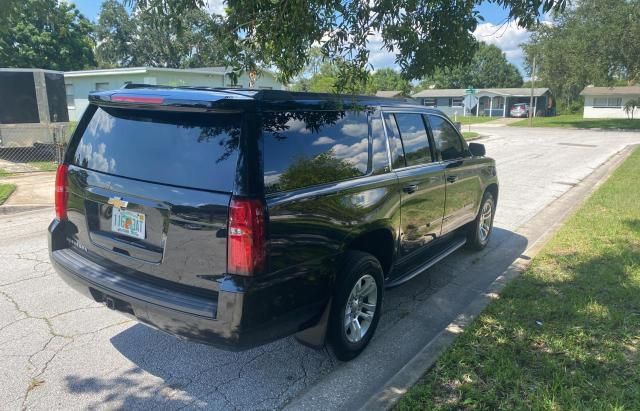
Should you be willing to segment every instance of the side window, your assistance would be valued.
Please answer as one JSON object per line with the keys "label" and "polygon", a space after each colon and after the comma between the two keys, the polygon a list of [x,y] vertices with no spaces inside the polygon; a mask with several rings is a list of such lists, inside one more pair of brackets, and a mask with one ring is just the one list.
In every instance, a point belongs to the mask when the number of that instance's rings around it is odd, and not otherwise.
{"label": "side window", "polygon": [[294,189],[343,180],[365,175],[369,167],[369,141],[368,116],[366,111],[293,111],[264,113],[263,124],[264,146],[264,179],[265,191],[269,193]]}
{"label": "side window", "polygon": [[394,115],[389,113],[384,113],[383,116],[386,130],[389,141],[391,156],[392,167],[395,169],[405,167],[406,165],[401,141],[396,120]]}
{"label": "side window", "polygon": [[409,166],[430,163],[432,159],[428,137],[423,119],[421,114],[407,113],[396,113],[395,115],[404,149],[406,164]]}
{"label": "side window", "polygon": [[465,148],[461,139],[458,133],[453,126],[441,117],[434,115],[428,115],[429,122],[431,127],[436,147],[441,154],[443,160],[451,160],[465,157]]}
{"label": "side window", "polygon": [[383,127],[384,125],[379,111],[371,116],[372,155],[372,174],[383,174],[389,172],[389,162],[387,150],[386,140]]}

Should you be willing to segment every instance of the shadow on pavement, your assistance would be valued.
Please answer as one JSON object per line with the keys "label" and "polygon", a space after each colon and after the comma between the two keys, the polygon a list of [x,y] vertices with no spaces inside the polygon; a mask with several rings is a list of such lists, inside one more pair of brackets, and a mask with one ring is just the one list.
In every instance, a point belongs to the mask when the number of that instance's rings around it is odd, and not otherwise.
{"label": "shadow on pavement", "polygon": [[333,370],[355,370],[363,375],[359,381],[353,381],[340,389],[359,389],[366,393],[382,384],[386,375],[392,375],[438,332],[452,320],[468,301],[483,290],[523,252],[527,245],[525,238],[507,230],[495,228],[490,246],[482,252],[458,251],[428,271],[401,286],[388,291],[385,298],[384,314],[372,344],[354,363],[357,367],[335,367],[338,363],[327,349],[315,350],[303,346],[288,338],[244,352],[228,352],[204,345],[179,340],[174,337],[138,324],[110,338],[113,346],[133,364],[126,372],[118,370],[103,377],[85,378],[71,375],[67,377],[68,391],[77,394],[99,394],[103,401],[95,405],[128,409],[160,407],[164,409],[176,409],[184,407],[215,409],[279,409],[305,389]]}

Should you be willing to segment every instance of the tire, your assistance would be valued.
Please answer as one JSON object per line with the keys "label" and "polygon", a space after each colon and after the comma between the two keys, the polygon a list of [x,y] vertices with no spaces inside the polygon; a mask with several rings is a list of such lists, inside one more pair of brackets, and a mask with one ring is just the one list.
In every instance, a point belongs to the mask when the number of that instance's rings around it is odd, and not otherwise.
{"label": "tire", "polygon": [[492,231],[495,212],[495,200],[493,194],[488,191],[484,193],[478,214],[473,222],[469,226],[467,236],[467,247],[476,250],[483,250],[489,242]]}
{"label": "tire", "polygon": [[[328,327],[328,339],[337,358],[342,361],[348,361],[356,357],[363,351],[370,341],[375,331],[380,317],[384,291],[383,271],[378,260],[370,254],[357,251],[351,251],[346,254],[341,275],[336,284]],[[355,310],[359,315],[353,316]],[[371,318],[366,315],[373,313]],[[375,290],[371,289],[375,283]],[[347,318],[351,319],[347,325]]]}

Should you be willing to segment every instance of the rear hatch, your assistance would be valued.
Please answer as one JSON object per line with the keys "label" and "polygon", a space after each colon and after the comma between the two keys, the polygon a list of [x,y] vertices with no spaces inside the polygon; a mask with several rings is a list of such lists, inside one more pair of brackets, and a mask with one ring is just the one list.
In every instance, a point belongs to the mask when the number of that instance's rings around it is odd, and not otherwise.
{"label": "rear hatch", "polygon": [[228,207],[234,187],[241,130],[241,114],[237,112],[209,112],[149,106],[163,100],[147,96],[139,100],[129,95],[119,106],[99,105],[94,98],[81,121],[67,154],[69,199],[68,204],[69,227],[66,233],[70,244],[78,252],[99,264],[123,274],[171,286],[216,290],[218,281],[226,272],[227,230]]}

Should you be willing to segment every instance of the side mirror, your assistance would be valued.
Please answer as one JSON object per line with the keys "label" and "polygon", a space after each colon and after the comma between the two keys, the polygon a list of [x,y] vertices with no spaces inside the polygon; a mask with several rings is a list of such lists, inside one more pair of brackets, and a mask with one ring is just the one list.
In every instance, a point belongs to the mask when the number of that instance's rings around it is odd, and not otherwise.
{"label": "side mirror", "polygon": [[470,152],[473,156],[485,156],[486,154],[486,150],[484,145],[479,143],[469,143],[468,147]]}

